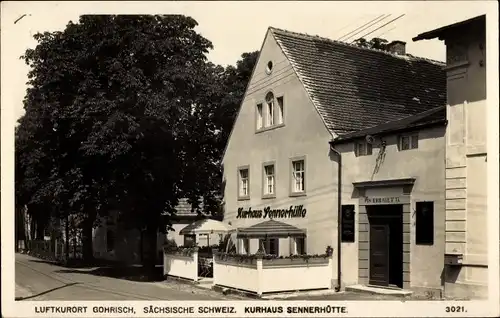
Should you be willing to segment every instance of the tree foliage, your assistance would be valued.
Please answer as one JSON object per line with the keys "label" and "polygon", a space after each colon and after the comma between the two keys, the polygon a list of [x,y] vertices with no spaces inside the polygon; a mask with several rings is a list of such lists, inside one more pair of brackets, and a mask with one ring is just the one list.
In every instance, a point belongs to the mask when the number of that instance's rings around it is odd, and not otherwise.
{"label": "tree foliage", "polygon": [[154,16],[109,15],[105,16],[81,16],[78,23],[69,23],[64,31],[39,34],[34,35],[38,45],[33,49],[28,49],[23,57],[30,68],[27,94],[24,101],[25,114],[20,120],[16,132],[16,204],[44,207],[30,211],[45,221],[51,217],[62,219],[72,215],[83,215],[88,238],[97,215],[105,216],[110,210],[118,210],[125,223],[140,230],[145,229],[152,255],[156,250],[156,232],[169,229],[171,217],[180,198],[188,197],[195,210],[200,208],[199,197],[203,198],[205,209],[219,210],[221,174],[220,159],[257,56],[257,52],[243,54],[236,67],[223,68],[207,61],[207,55],[213,44],[194,30],[198,23],[194,19],[180,15]]}
{"label": "tree foliage", "polygon": [[387,46],[388,42],[386,39],[380,38],[373,38],[369,41],[363,38],[359,38],[354,41],[354,44],[360,47],[375,49],[382,50],[387,50]]}

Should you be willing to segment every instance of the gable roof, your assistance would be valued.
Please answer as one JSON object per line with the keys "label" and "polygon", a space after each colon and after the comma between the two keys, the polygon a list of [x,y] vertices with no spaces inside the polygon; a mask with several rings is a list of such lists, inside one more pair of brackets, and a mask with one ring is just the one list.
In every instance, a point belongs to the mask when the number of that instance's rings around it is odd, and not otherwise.
{"label": "gable roof", "polygon": [[427,127],[432,126],[430,125],[446,124],[446,106],[441,106],[430,110],[398,120],[384,123],[373,127],[342,135],[332,140],[331,144],[337,144],[353,140],[353,139],[362,138],[368,135],[382,135],[405,130]]}
{"label": "gable roof", "polygon": [[463,28],[469,28],[472,26],[481,26],[485,28],[486,19],[486,15],[482,15],[466,20],[462,21],[442,27],[437,29],[422,33],[412,39],[414,41],[424,40],[428,40],[436,38],[442,39],[451,33],[455,33],[463,30]]}
{"label": "gable roof", "polygon": [[444,63],[407,55],[400,56],[383,51],[362,48],[349,44],[320,37],[297,33],[271,27],[270,30],[283,52],[290,62],[330,132],[337,135],[351,132],[417,114],[446,104],[446,74],[443,69]]}

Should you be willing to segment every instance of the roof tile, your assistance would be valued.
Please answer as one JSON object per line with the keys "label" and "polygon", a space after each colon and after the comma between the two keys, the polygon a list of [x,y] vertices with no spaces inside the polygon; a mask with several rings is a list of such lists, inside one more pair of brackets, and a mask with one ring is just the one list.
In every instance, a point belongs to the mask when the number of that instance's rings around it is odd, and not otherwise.
{"label": "roof tile", "polygon": [[320,37],[307,35],[274,28],[270,28],[277,42],[291,63],[330,131],[337,134],[348,133],[420,113],[444,105],[446,101],[446,74],[443,69],[444,63],[407,55],[400,56],[388,52],[357,47],[357,46]]}

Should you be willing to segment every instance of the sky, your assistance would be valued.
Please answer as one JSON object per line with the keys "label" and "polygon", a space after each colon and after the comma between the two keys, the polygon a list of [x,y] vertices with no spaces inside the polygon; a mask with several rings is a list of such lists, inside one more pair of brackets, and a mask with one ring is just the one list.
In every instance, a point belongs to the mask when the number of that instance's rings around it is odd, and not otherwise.
{"label": "sky", "polygon": [[1,13],[2,101],[2,117],[9,115],[7,119],[11,124],[18,120],[24,112],[22,103],[26,90],[27,74],[29,69],[19,57],[29,48],[33,48],[37,45],[32,36],[38,32],[53,31],[62,31],[70,20],[76,22],[81,14],[183,14],[193,17],[198,23],[197,31],[213,43],[214,48],[208,56],[211,61],[220,65],[234,64],[244,52],[259,50],[269,25],[275,27],[297,32],[337,39],[383,14],[391,14],[388,18],[355,36],[359,37],[404,14],[403,17],[367,36],[368,39],[372,37],[381,37],[390,41],[399,40],[407,42],[407,53],[436,60],[445,61],[445,44],[438,40],[412,42],[411,38],[423,32],[490,12],[492,2],[474,1],[437,1],[385,2],[297,1],[293,2],[277,1],[234,1],[172,2],[168,1],[156,2],[137,1],[111,2],[3,1]]}

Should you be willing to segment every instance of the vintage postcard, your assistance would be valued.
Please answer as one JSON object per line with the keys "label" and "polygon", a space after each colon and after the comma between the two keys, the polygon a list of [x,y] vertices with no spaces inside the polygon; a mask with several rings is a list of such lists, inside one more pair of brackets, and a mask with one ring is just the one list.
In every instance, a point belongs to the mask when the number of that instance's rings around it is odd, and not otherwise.
{"label": "vintage postcard", "polygon": [[2,317],[21,317],[496,317],[500,316],[499,273],[499,218],[498,5],[496,1],[321,1],[208,1],[108,2],[4,1],[1,5],[1,91]]}

